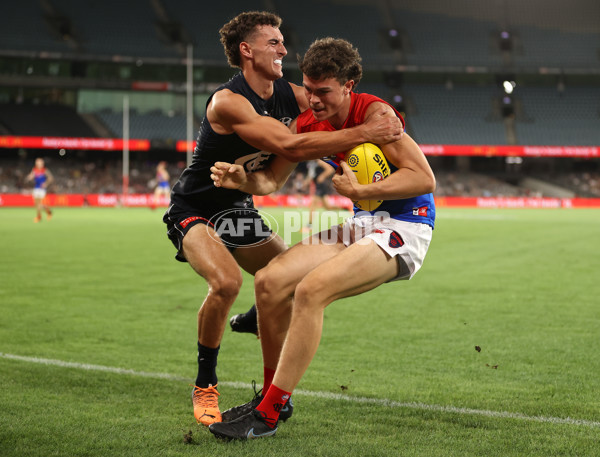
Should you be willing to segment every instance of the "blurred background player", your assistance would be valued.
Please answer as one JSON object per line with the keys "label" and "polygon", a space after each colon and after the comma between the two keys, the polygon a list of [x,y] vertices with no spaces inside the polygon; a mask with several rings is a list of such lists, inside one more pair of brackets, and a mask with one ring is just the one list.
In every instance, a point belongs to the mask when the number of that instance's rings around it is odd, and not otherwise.
{"label": "blurred background player", "polygon": [[34,188],[32,194],[36,210],[36,215],[33,222],[37,223],[42,220],[42,211],[46,212],[47,220],[50,220],[52,216],[52,212],[48,206],[44,202],[48,187],[54,180],[52,173],[45,166],[44,160],[41,158],[36,158],[34,166],[29,174],[27,176],[25,180],[34,182]]}
{"label": "blurred background player", "polygon": [[168,200],[170,197],[170,176],[166,168],[167,164],[165,161],[161,161],[157,166],[156,171],[156,186],[154,192],[153,205],[153,209],[159,206],[161,200],[161,196],[163,196]]}
{"label": "blurred background player", "polygon": [[307,177],[309,188],[309,193],[311,197],[309,211],[309,221],[308,226],[303,228],[306,231],[310,231],[313,225],[314,212],[322,208],[327,210],[336,208],[329,204],[327,197],[331,192],[331,178],[335,172],[335,168],[324,161],[319,159],[307,163],[308,172]]}
{"label": "blurred background player", "polygon": [[[242,69],[232,79],[218,88],[209,98],[194,152],[191,165],[186,168],[171,191],[171,203],[163,219],[167,225],[168,235],[177,250],[176,259],[187,263],[208,282],[208,291],[197,317],[198,341],[198,370],[192,397],[196,420],[205,425],[220,421],[216,368],[218,355],[229,311],[241,288],[242,276],[240,268],[253,275],[287,247],[281,238],[267,227],[256,209],[251,195],[242,191],[220,188],[213,185],[210,168],[215,162],[221,160],[240,165],[251,176],[268,164],[270,170],[288,169],[290,162],[318,158],[323,150],[341,152],[364,142],[387,143],[400,137],[403,129],[396,117],[383,112],[375,113],[365,125],[342,132],[316,132],[295,136],[286,126],[309,106],[302,89],[283,80],[283,59],[287,53],[280,30],[281,18],[269,12],[246,12],[235,17],[220,29],[221,40],[230,66]],[[257,192],[270,193],[270,187]]]}
{"label": "blurred background player", "polygon": [[[255,291],[265,373],[272,372],[273,376],[264,380],[263,397],[256,397],[251,401],[223,413],[224,421],[210,425],[209,430],[219,438],[243,440],[275,435],[281,413],[316,352],[321,338],[324,309],[335,300],[364,293],[385,283],[412,278],[421,267],[431,240],[435,217],[435,207],[432,193],[435,188],[435,177],[421,149],[407,134],[402,139],[381,147],[389,162],[391,174],[384,180],[362,185],[340,155],[331,158],[340,168],[332,180],[336,191],[352,200],[385,200],[375,211],[367,212],[355,208],[355,215],[339,225],[322,232],[282,253],[256,274]],[[298,133],[325,130],[342,130],[361,123],[372,111],[384,107],[400,119],[401,115],[387,103],[375,96],[352,92],[362,75],[359,52],[346,40],[326,38],[314,42],[300,61],[304,86],[311,110],[301,114],[292,126]],[[218,173],[218,167],[230,174],[236,168],[215,164],[215,177],[229,182],[227,174]],[[236,185],[252,193],[255,187],[241,176]],[[265,180],[270,176],[275,184],[288,177],[265,172]],[[366,304],[366,315],[373,314],[371,304]]]}

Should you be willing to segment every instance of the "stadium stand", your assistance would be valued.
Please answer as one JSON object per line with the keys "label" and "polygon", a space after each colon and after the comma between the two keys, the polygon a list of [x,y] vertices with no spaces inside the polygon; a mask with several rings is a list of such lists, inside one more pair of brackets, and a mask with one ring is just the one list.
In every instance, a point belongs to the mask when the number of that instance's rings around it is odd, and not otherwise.
{"label": "stadium stand", "polygon": [[20,51],[34,51],[67,52],[71,50],[68,44],[57,32],[53,33],[50,25],[48,21],[50,19],[45,19],[39,0],[23,0],[4,8],[0,18],[0,38],[1,48],[5,50]]}
{"label": "stadium stand", "polygon": [[409,130],[418,142],[426,144],[490,144],[503,145],[507,143],[504,125],[499,114],[494,112],[493,100],[498,94],[499,89],[493,86],[477,87],[455,85],[451,88],[441,85],[434,85],[406,84],[403,92],[414,106],[414,112],[409,111],[406,117]]}
{"label": "stadium stand", "polygon": [[516,118],[516,133],[519,144],[532,145],[553,145],[557,144],[587,146],[600,145],[600,87],[569,87],[559,91],[556,87],[525,87],[519,87],[515,96],[521,100],[523,113]]}
{"label": "stadium stand", "polygon": [[[284,19],[287,29],[291,35],[292,48],[302,54],[315,39],[330,36],[336,38],[344,38],[352,42],[359,50],[365,66],[373,66],[379,68],[393,68],[396,63],[400,63],[399,56],[388,44],[385,35],[393,23],[387,23],[385,12],[376,4],[369,2],[339,4],[331,1],[308,0],[301,2],[292,2],[281,0],[275,2],[277,10]],[[307,13],[315,16],[315,20],[303,20]],[[361,19],[358,28],[354,26],[357,17]],[[335,18],[328,21],[324,18]]]}
{"label": "stadium stand", "polygon": [[175,50],[169,43],[160,42],[156,27],[157,19],[147,0],[129,0],[125,2],[120,2],[113,0],[103,1],[49,0],[57,9],[75,24],[75,39],[80,43],[82,51],[88,54],[103,55],[121,55],[139,57],[177,57]]}
{"label": "stadium stand", "polygon": [[514,61],[517,66],[539,66],[555,68],[572,68],[600,67],[600,33],[584,33],[566,32],[554,29],[543,29],[531,26],[515,27],[515,34],[521,44],[518,51],[514,56]]}
{"label": "stadium stand", "polygon": [[394,8],[393,12],[395,21],[399,28],[406,31],[408,39],[406,53],[406,63],[410,65],[435,66],[502,66],[502,61],[500,50],[496,45],[494,32],[498,28],[493,22],[485,21],[479,21],[467,18],[458,18],[437,14],[424,13]]}
{"label": "stadium stand", "polygon": [[531,196],[531,190],[526,188],[508,184],[499,179],[485,175],[475,173],[465,172],[459,174],[450,172],[436,173],[436,196],[476,196],[491,197],[491,196],[504,197]]}
{"label": "stadium stand", "polygon": [[180,0],[176,2],[166,1],[161,2],[171,22],[182,26],[194,46],[196,58],[206,62],[217,62],[222,65],[226,63],[218,32],[221,26],[240,12],[248,10],[265,10],[261,2],[251,1],[230,0],[221,2],[211,2],[209,8],[206,3],[193,0]]}
{"label": "stadium stand", "polygon": [[368,93],[377,96],[386,100],[392,100],[393,96],[396,92],[393,88],[386,84],[381,82],[369,82],[361,81],[357,87],[356,85],[356,91],[362,93]]}
{"label": "stadium stand", "polygon": [[[132,111],[130,113],[130,130],[129,134],[130,138],[144,138],[152,140],[177,140],[186,138],[186,117],[180,114],[166,115],[160,111],[151,112],[142,114]],[[123,114],[107,111],[100,111],[95,114],[111,131],[115,137],[119,138],[123,136]]]}
{"label": "stadium stand", "polygon": [[96,133],[85,122],[72,107],[61,105],[4,104],[0,106],[0,123],[11,135],[46,136],[69,137],[97,137]]}
{"label": "stadium stand", "polygon": [[[193,43],[196,85],[194,118],[196,130],[209,91],[231,75],[217,33],[222,24],[241,11],[269,9],[281,15],[288,54],[284,66],[290,81],[301,83],[294,56],[304,51],[314,39],[328,35],[349,39],[362,54],[365,75],[357,90],[385,98],[404,112],[409,133],[421,144],[474,145],[600,146],[600,4],[595,0],[571,0],[568,8],[555,0],[505,0],[494,2],[419,0],[307,0],[301,3],[282,0],[235,0],[208,4],[195,0],[103,0],[23,0],[4,10],[0,23],[0,135],[79,137],[122,137],[122,95],[130,94],[130,138],[152,139],[152,150],[132,157],[131,189],[148,191],[157,160],[168,160],[173,168],[184,156],[173,151],[173,143],[186,137],[184,56],[186,43]],[[540,181],[551,181],[580,196],[598,196],[599,165],[597,160],[555,159],[540,161],[530,158],[516,168],[500,159],[482,164],[464,157],[432,158],[438,180],[438,195],[540,195],[540,191],[520,184],[518,174],[526,174]],[[117,192],[121,183],[119,153],[101,156],[81,151],[51,165],[67,192]],[[0,191],[20,188],[19,173],[10,168],[22,168],[39,151],[3,150]],[[517,82],[509,110],[503,113],[501,81],[506,78]],[[132,90],[134,83],[145,78],[168,85],[162,92]],[[54,72],[37,69],[55,64]],[[110,71],[95,71],[103,65]],[[136,72],[138,62],[144,72]],[[171,74],[163,69],[176,68]]]}

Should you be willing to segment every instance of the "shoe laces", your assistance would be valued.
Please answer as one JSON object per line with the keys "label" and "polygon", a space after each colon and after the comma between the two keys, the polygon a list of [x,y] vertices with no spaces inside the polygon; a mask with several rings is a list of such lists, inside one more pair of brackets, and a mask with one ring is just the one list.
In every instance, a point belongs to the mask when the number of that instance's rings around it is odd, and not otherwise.
{"label": "shoe laces", "polygon": [[199,406],[205,408],[218,408],[218,397],[220,394],[214,386],[210,386],[207,388],[201,388],[197,386],[194,386],[193,398],[193,402],[194,406]]}
{"label": "shoe laces", "polygon": [[252,387],[254,391],[254,399],[255,399],[260,396],[263,389],[261,387],[261,389],[257,391],[256,386],[256,381],[254,380],[252,380]]}
{"label": "shoe laces", "polygon": [[268,427],[273,429],[273,428],[277,427],[278,421],[279,420],[275,419],[269,418],[265,412],[258,410],[254,409],[256,410],[253,410],[254,414],[255,417],[267,425]]}

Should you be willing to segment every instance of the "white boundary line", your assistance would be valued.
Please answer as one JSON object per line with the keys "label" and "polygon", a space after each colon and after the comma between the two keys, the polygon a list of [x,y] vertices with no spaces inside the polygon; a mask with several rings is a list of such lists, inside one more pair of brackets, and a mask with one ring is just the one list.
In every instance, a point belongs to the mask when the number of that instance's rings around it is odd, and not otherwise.
{"label": "white boundary line", "polygon": [[[580,419],[539,416],[530,416],[520,413],[502,411],[482,410],[450,406],[436,405],[414,402],[401,402],[384,399],[361,397],[356,397],[328,392],[310,391],[298,389],[294,391],[295,395],[354,403],[369,404],[393,408],[401,408],[417,410],[482,416],[492,418],[525,420],[532,422],[583,426],[587,427],[600,428],[600,422]],[[189,378],[166,373],[155,373],[98,365],[63,361],[59,360],[15,355],[0,352],[0,358],[74,369],[105,372],[131,376],[180,381],[189,381]],[[250,384],[239,382],[220,382],[221,385],[239,389],[251,388]]]}

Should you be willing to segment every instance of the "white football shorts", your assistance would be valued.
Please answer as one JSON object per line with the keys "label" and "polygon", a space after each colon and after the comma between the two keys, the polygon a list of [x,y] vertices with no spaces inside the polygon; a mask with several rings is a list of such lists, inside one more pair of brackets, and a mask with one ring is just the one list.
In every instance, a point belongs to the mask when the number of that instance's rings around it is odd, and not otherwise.
{"label": "white football shorts", "polygon": [[421,267],[431,242],[433,229],[426,224],[401,221],[387,217],[369,216],[348,217],[340,226],[341,230],[337,235],[342,237],[342,241],[347,247],[363,238],[370,238],[389,255],[398,259],[399,271],[398,276],[390,281],[411,279]]}
{"label": "white football shorts", "polygon": [[34,199],[41,199],[45,198],[46,194],[46,189],[44,188],[34,188],[32,194]]}

